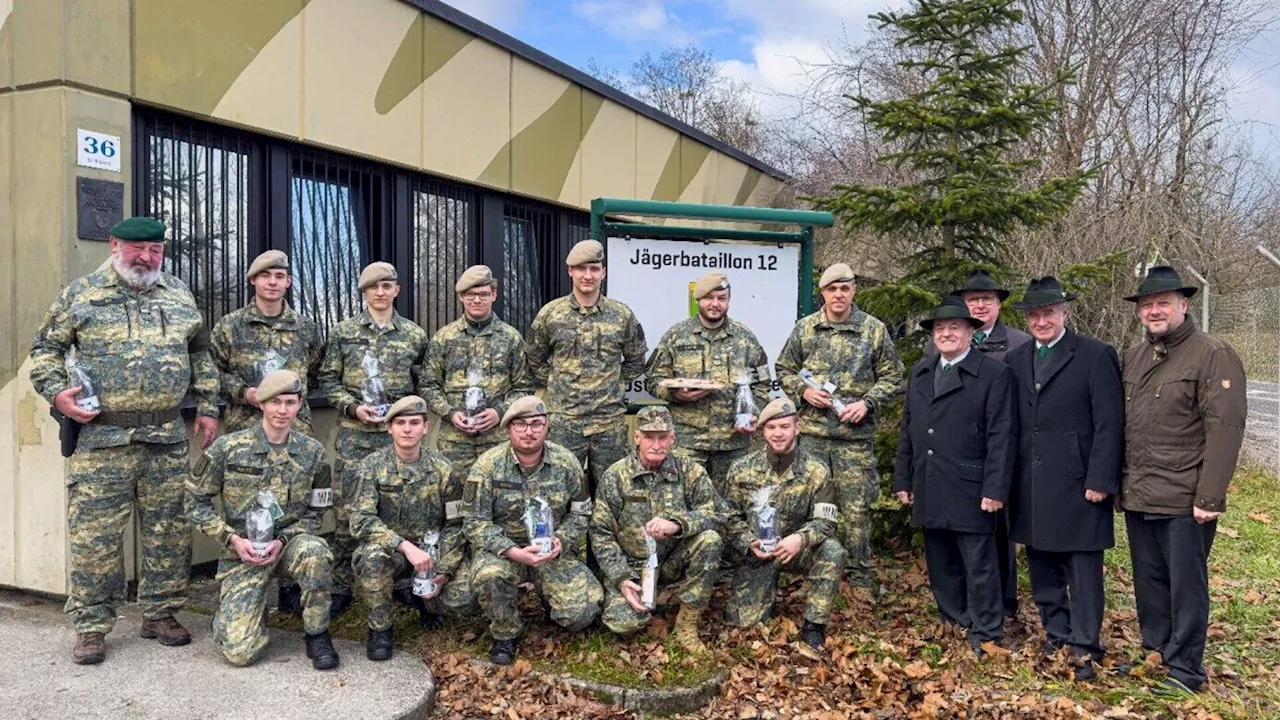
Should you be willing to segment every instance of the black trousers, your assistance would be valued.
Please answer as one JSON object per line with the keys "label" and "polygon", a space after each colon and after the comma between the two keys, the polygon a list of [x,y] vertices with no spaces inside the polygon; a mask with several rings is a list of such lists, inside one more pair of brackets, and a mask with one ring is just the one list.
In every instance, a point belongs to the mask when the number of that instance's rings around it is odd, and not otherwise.
{"label": "black trousers", "polygon": [[983,642],[1002,639],[1004,618],[995,535],[966,533],[944,530],[925,529],[923,533],[926,564],[932,591],[942,619],[968,628],[971,643],[975,647]]}
{"label": "black trousers", "polygon": [[1016,544],[1011,538],[1009,520],[1007,509],[1001,509],[997,514],[996,521],[997,527],[995,539],[998,561],[1004,613],[1007,617],[1014,617],[1017,613],[1018,601],[1017,597],[1018,587]]}
{"label": "black trousers", "polygon": [[1069,645],[1076,656],[1087,656],[1099,661],[1104,653],[1100,640],[1105,600],[1103,580],[1103,552],[1059,552],[1041,551],[1027,546],[1026,551],[1034,601],[1038,606],[1048,641],[1057,646]]}
{"label": "black trousers", "polygon": [[1192,516],[1166,517],[1126,511],[1126,525],[1134,573],[1135,596],[1137,611],[1144,647],[1160,652],[1171,677],[1193,690],[1199,690],[1206,678],[1203,663],[1209,612],[1209,595],[1207,563],[1216,532],[1216,521],[1197,523]]}

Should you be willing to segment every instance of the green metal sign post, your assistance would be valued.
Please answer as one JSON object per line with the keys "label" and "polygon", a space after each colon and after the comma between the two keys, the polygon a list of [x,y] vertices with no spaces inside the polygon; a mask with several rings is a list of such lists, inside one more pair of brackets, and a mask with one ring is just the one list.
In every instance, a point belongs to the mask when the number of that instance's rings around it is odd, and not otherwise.
{"label": "green metal sign post", "polygon": [[[814,256],[814,227],[829,227],[833,225],[833,216],[828,212],[739,206],[712,205],[614,198],[595,198],[591,204],[590,238],[604,243],[609,236],[702,240],[721,240],[800,244],[800,263],[798,283],[798,315],[803,316],[812,312]],[[800,227],[795,231],[718,229],[688,226],[645,224],[611,220],[610,216],[633,216],[692,219]]]}

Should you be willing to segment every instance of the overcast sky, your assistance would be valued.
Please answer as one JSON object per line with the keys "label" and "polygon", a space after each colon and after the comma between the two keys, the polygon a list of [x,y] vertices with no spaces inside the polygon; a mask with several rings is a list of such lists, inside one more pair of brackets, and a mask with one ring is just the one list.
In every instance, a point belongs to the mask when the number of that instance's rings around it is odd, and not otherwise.
{"label": "overcast sky", "polygon": [[[898,0],[444,0],[450,4],[571,65],[582,68],[589,59],[624,72],[645,52],[658,53],[669,46],[694,42],[716,55],[730,75],[751,83],[766,107],[781,102],[776,95],[796,90],[802,83],[799,61],[823,61],[831,44],[845,38],[856,43],[866,37],[868,14],[906,4]],[[1256,40],[1232,68],[1238,89],[1232,98],[1232,114],[1256,148],[1280,163],[1280,31],[1277,27]]]}

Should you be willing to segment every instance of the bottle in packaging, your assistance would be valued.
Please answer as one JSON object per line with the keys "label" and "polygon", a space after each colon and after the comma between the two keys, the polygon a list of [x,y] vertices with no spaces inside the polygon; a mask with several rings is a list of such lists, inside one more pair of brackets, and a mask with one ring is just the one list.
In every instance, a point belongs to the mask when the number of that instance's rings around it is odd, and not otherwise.
{"label": "bottle in packaging", "polygon": [[538,548],[538,557],[548,555],[553,549],[554,533],[554,522],[551,508],[545,499],[539,497],[531,500],[526,507],[525,522],[531,544]]}
{"label": "bottle in packaging", "polygon": [[645,563],[641,570],[641,601],[644,606],[651,610],[656,606],[656,599],[658,568],[659,564],[656,539],[646,532],[644,533],[647,556]]}
{"label": "bottle in packaging", "polygon": [[469,387],[464,391],[463,400],[463,407],[466,421],[469,426],[474,424],[474,418],[486,410],[487,404],[484,392],[481,386],[483,377],[479,371],[469,371],[467,378]]}
{"label": "bottle in packaging", "polygon": [[362,384],[362,400],[364,404],[372,408],[375,418],[380,421],[384,417],[390,406],[390,402],[384,381],[380,373],[380,366],[377,358],[372,351],[366,349],[361,364],[366,376]]}
{"label": "bottle in packaging", "polygon": [[414,595],[421,596],[433,595],[437,591],[436,578],[437,573],[435,566],[439,558],[439,532],[431,531],[424,534],[419,547],[430,556],[433,562],[431,569],[426,571],[417,571],[413,576],[412,591]]}
{"label": "bottle in packaging", "polygon": [[265,377],[271,373],[284,368],[285,364],[284,358],[275,349],[270,349],[253,363],[252,370],[254,378],[254,386],[261,384]]}
{"label": "bottle in packaging", "polygon": [[843,413],[847,406],[845,402],[835,396],[836,386],[829,381],[821,384],[819,384],[810,370],[806,369],[802,369],[798,375],[805,384],[812,388],[826,392],[830,397],[832,405],[832,410],[838,415]]}
{"label": "bottle in packaging", "polygon": [[736,387],[735,404],[735,428],[750,428],[752,424],[752,419],[758,413],[751,386],[752,379],[749,374],[744,374],[735,380]]}
{"label": "bottle in packaging", "polygon": [[760,550],[764,553],[773,552],[777,547],[779,540],[776,525],[776,508],[771,504],[774,485],[767,485],[756,491],[753,500],[753,507],[756,518],[756,527]]}
{"label": "bottle in packaging", "polygon": [[272,509],[279,509],[272,491],[268,490],[262,490],[257,493],[255,505],[246,513],[245,520],[246,538],[251,544],[256,555],[260,558],[265,557],[268,547],[274,538],[276,516]]}
{"label": "bottle in packaging", "polygon": [[76,352],[73,347],[67,354],[66,362],[68,373],[68,379],[71,386],[79,386],[81,389],[75,401],[76,405],[82,410],[91,411],[100,411],[101,405],[98,388],[87,368],[79,360]]}

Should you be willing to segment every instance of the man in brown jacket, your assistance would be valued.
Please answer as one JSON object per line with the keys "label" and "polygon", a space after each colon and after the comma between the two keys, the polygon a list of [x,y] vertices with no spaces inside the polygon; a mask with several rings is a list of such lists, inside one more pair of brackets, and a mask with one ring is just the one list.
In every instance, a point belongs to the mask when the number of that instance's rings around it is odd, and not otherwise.
{"label": "man in brown jacket", "polygon": [[1134,295],[1125,299],[1136,303],[1138,316],[1146,331],[1143,342],[1127,351],[1123,374],[1126,416],[1124,472],[1118,506],[1124,510],[1134,572],[1135,600],[1145,649],[1159,651],[1169,672],[1166,687],[1199,691],[1206,678],[1202,662],[1208,622],[1209,602],[1207,561],[1243,439],[1247,403],[1244,370],[1236,352],[1227,344],[1198,330],[1186,311],[1197,288],[1186,286],[1172,267],[1153,267]]}

